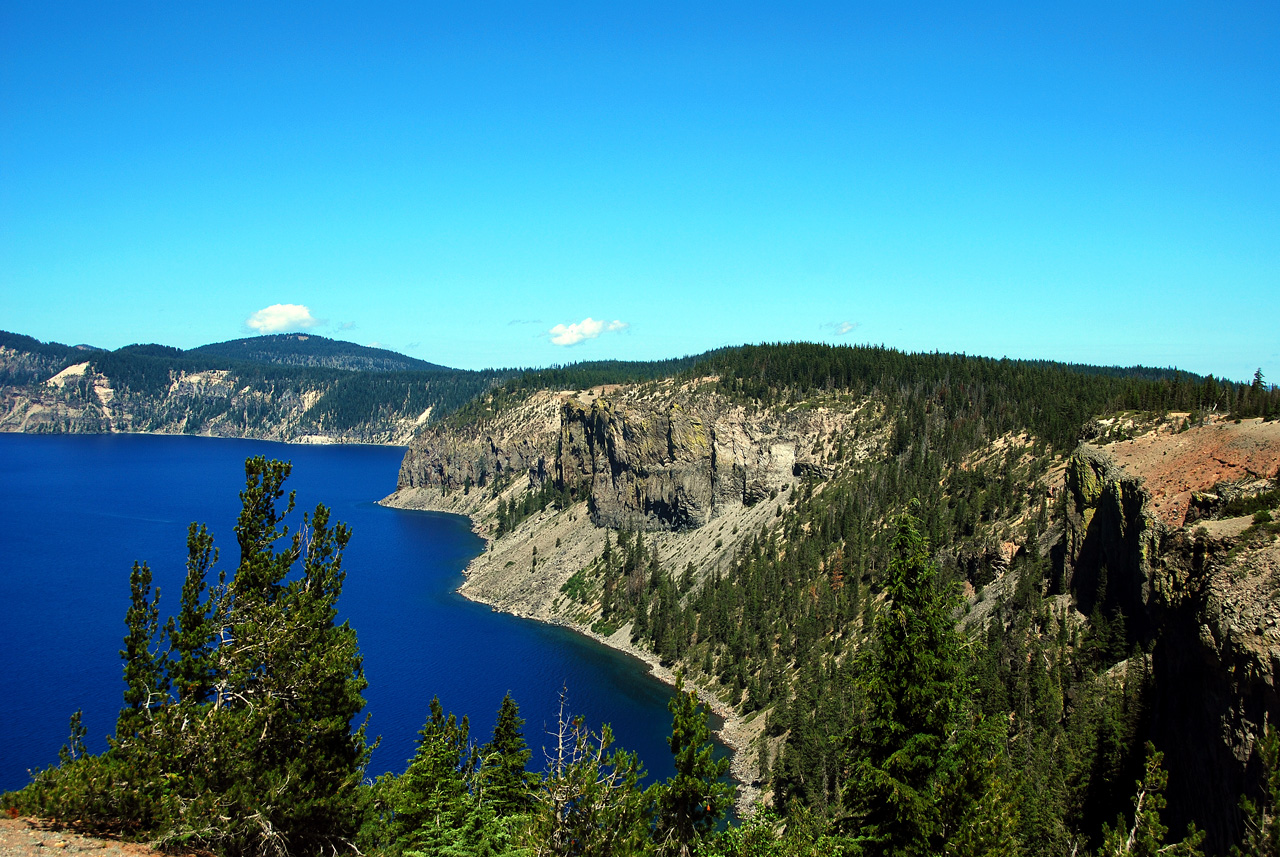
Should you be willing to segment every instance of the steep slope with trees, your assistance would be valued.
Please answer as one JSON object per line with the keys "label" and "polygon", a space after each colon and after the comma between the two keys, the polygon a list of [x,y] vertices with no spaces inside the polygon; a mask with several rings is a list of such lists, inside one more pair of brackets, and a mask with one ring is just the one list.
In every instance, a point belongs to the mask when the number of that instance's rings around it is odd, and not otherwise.
{"label": "steep slope with trees", "polygon": [[[955,750],[951,770],[968,754],[988,763],[968,768],[966,792],[1027,853],[1055,854],[1104,845],[1105,827],[1132,809],[1133,784],[1144,777],[1147,739],[1170,743],[1173,693],[1158,693],[1157,679],[1169,666],[1159,642],[1173,632],[1149,597],[1179,579],[1114,559],[1141,540],[1081,554],[1083,511],[1075,510],[1065,476],[1083,466],[1071,454],[1082,437],[1104,445],[1160,429],[1167,438],[1234,425],[1271,426],[1278,392],[1259,383],[1236,385],[1166,371],[1122,373],[1062,365],[810,346],[775,346],[724,351],[681,377],[642,384],[489,397],[461,419],[423,435],[407,453],[394,503],[464,511],[495,541],[471,567],[462,592],[515,612],[574,625],[682,670],[708,699],[731,706],[754,726],[748,769],[777,809],[873,847],[876,834],[858,800],[874,790],[866,765],[891,734],[866,731],[874,710],[864,653],[880,644],[882,615],[895,604],[893,521],[916,501],[914,528],[928,548],[939,592],[962,591],[954,618],[965,633],[963,665],[953,666],[972,730],[993,729],[982,749]],[[1209,846],[1220,852],[1239,835],[1236,800],[1254,781],[1237,760],[1233,791],[1212,809],[1183,800],[1186,754],[1173,754],[1170,819],[1176,837],[1191,818],[1210,828]],[[1250,496],[1270,497],[1277,458]],[[941,835],[977,843],[941,822],[919,823]],[[1238,749],[1246,753],[1260,721],[1251,720]],[[1119,508],[1145,504],[1140,486]]]}
{"label": "steep slope with trees", "polygon": [[[1278,714],[1275,593],[1280,585],[1280,445],[1272,446],[1280,393],[1262,382],[1234,384],[1167,371],[1126,371],[884,350],[793,345],[720,350],[661,378],[659,366],[565,369],[504,380],[420,435],[406,455],[394,503],[463,511],[494,541],[472,568],[463,592],[632,647],[671,670],[677,683],[670,743],[678,775],[641,791],[638,760],[563,707],[554,752],[539,775],[529,774],[516,702],[504,699],[493,738],[479,745],[461,719],[434,702],[406,773],[360,787],[364,738],[353,722],[363,684],[353,632],[333,620],[346,532],[317,508],[308,542],[281,550],[281,465],[249,462],[236,574],[208,582],[216,561],[208,533],[192,528],[188,580],[175,621],[161,628],[146,566],[135,569],[124,652],[127,688],[116,737],[104,756],[84,757],[76,720],[62,763],[7,800],[19,807],[238,855],[348,850],[411,857],[418,854],[1197,854],[1274,848],[1276,740],[1264,724]],[[732,712],[751,740],[737,753],[761,798],[749,822],[716,831],[728,797],[706,742],[705,714],[687,689]],[[1198,445],[1221,461],[1210,480],[1174,486],[1152,462]],[[1237,435],[1250,443],[1231,466],[1223,453]],[[148,350],[127,360],[173,360]]]}

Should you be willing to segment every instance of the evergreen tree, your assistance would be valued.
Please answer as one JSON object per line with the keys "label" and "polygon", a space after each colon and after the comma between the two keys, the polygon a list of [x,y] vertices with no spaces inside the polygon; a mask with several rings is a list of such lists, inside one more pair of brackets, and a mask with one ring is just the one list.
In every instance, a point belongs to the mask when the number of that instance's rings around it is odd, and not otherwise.
{"label": "evergreen tree", "polygon": [[384,844],[401,853],[441,854],[446,853],[474,853],[474,842],[467,842],[468,819],[478,810],[470,790],[479,762],[478,754],[469,743],[469,725],[466,716],[459,720],[453,713],[446,716],[437,696],[430,702],[430,717],[419,732],[416,751],[403,775],[383,783],[385,801],[391,812]]}
{"label": "evergreen tree", "polygon": [[151,573],[145,564],[133,566],[125,643],[126,702],[108,752],[39,774],[17,801],[31,812],[135,830],[163,843],[181,843],[229,854],[282,854],[335,849],[354,835],[356,794],[369,752],[362,727],[352,729],[366,687],[354,630],[335,621],[343,577],[341,557],[350,535],[344,524],[330,525],[328,509],[318,505],[281,551],[274,546],[288,531],[279,507],[290,465],[258,457],[245,461],[246,485],[236,529],[242,559],[230,582],[222,575],[207,594],[204,578],[216,556],[204,528],[189,531],[188,575],[177,620],[165,625],[171,654],[162,653],[157,602],[150,594]]}
{"label": "evergreen tree", "polygon": [[212,654],[215,642],[210,613],[213,605],[204,600],[209,571],[217,561],[217,552],[213,547],[213,538],[205,526],[192,523],[188,531],[188,551],[187,572],[182,591],[178,616],[169,620],[165,631],[176,659],[170,667],[175,691],[179,702],[204,703],[212,692]]}
{"label": "evergreen tree", "polygon": [[566,692],[562,690],[557,729],[549,736],[553,742],[546,769],[535,793],[535,809],[526,837],[534,855],[587,855],[602,857],[647,854],[645,833],[652,814],[651,800],[637,785],[645,772],[636,755],[613,748],[613,736],[608,724],[597,734],[588,731],[582,718],[569,715],[566,709]]}
{"label": "evergreen tree", "polygon": [[884,578],[890,603],[876,618],[876,634],[861,664],[860,684],[865,700],[865,720],[855,739],[855,761],[844,795],[852,817],[847,821],[855,840],[870,854],[933,856],[953,849],[947,844],[969,839],[976,809],[993,784],[984,774],[994,743],[993,729],[967,715],[968,683],[960,639],[953,620],[956,597],[953,589],[940,582],[917,518],[908,512],[898,519],[894,541],[895,555]]}
{"label": "evergreen tree", "polygon": [[519,708],[508,692],[502,700],[491,740],[482,750],[481,786],[484,798],[499,816],[513,815],[527,811],[532,805],[531,789],[535,779],[525,768],[532,756],[521,731],[525,721],[519,714]]}
{"label": "evergreen tree", "polygon": [[1103,844],[1098,853],[1100,857],[1120,857],[1127,854],[1136,857],[1157,857],[1162,854],[1174,857],[1203,857],[1199,847],[1205,836],[1192,825],[1185,839],[1166,846],[1165,839],[1169,829],[1161,821],[1161,812],[1167,804],[1163,794],[1169,776],[1162,768],[1163,755],[1149,741],[1146,745],[1146,760],[1144,776],[1137,784],[1132,825],[1125,825],[1123,817],[1118,818],[1115,828],[1104,827]]}
{"label": "evergreen tree", "polygon": [[157,650],[157,643],[160,593],[157,588],[153,599],[151,592],[152,573],[147,564],[135,562],[130,573],[130,605],[127,610],[125,620],[127,631],[120,654],[124,662],[124,676],[126,687],[124,694],[126,708],[122,710],[117,722],[116,741],[123,747],[129,745],[136,733],[143,731],[151,719],[153,709],[166,700],[168,687],[163,657]]}
{"label": "evergreen tree", "polygon": [[1246,797],[1241,799],[1241,811],[1244,818],[1245,831],[1242,846],[1233,846],[1232,857],[1277,857],[1280,853],[1280,778],[1280,734],[1268,724],[1263,735],[1259,736],[1256,747],[1261,764],[1263,777],[1261,802],[1256,802]]}
{"label": "evergreen tree", "polygon": [[715,759],[705,712],[693,692],[686,691],[680,674],[669,708],[673,716],[672,732],[667,740],[675,761],[676,773],[664,783],[655,786],[653,798],[656,809],[653,837],[658,853],[688,857],[700,839],[707,835],[733,804],[734,786],[721,781],[729,769],[729,759]]}

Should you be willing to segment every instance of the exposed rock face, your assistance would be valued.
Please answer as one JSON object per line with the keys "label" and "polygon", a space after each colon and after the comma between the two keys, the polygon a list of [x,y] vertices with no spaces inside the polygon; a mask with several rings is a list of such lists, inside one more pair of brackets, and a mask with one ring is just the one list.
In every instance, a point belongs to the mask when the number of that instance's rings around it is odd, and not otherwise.
{"label": "exposed rock face", "polygon": [[588,406],[575,400],[565,403],[558,461],[558,475],[563,484],[589,484],[593,517],[598,525],[619,528],[680,530],[702,527],[728,506],[754,504],[796,477],[797,463],[806,459],[800,437],[810,432],[769,418],[750,419],[741,407],[729,407],[717,396],[677,396],[656,401],[643,399],[601,399]]}
{"label": "exposed rock face", "polygon": [[1251,418],[1240,422],[1218,421],[1177,433],[1157,432],[1108,446],[1110,455],[1125,471],[1141,478],[1151,495],[1153,515],[1173,528],[1187,524],[1194,496],[1200,494],[1203,502],[1210,494],[1214,501],[1255,492],[1276,475],[1280,462],[1280,421],[1264,422]]}
{"label": "exposed rock face", "polygon": [[483,488],[496,479],[520,476],[536,487],[549,480],[588,501],[592,520],[599,526],[629,529],[678,531],[702,527],[729,508],[753,505],[777,492],[804,473],[823,470],[822,458],[832,436],[841,430],[851,415],[812,408],[786,413],[752,412],[698,386],[669,383],[648,388],[602,388],[583,393],[537,393],[518,407],[506,409],[495,420],[460,431],[441,427],[423,433],[411,446],[402,465],[398,487],[448,494],[470,486]]}
{"label": "exposed rock face", "polygon": [[333,384],[325,381],[267,384],[256,387],[239,383],[234,373],[223,369],[172,373],[168,386],[145,394],[114,386],[110,378],[93,370],[90,362],[77,363],[55,371],[22,353],[0,348],[0,376],[26,380],[36,366],[45,377],[33,383],[0,385],[0,432],[55,433],[120,433],[137,432],[255,438],[293,442],[346,442],[407,444],[430,413],[408,414],[391,411],[373,414],[352,428],[329,430],[306,419],[307,412]]}
{"label": "exposed rock face", "polygon": [[1151,575],[1150,559],[1158,548],[1164,527],[1151,514],[1150,497],[1140,478],[1121,469],[1108,454],[1095,447],[1083,444],[1066,464],[1065,480],[1068,499],[1065,526],[1064,576],[1067,587],[1075,593],[1080,610],[1087,615],[1092,611],[1104,586],[1106,601],[1117,603],[1131,622],[1137,620],[1138,625],[1129,629],[1144,639],[1151,629],[1149,610]]}
{"label": "exposed rock face", "polygon": [[459,429],[448,426],[436,426],[424,429],[410,445],[400,469],[397,490],[417,489],[441,495],[490,487],[493,482],[526,477],[537,487],[551,476],[562,420],[563,395],[539,391],[519,406],[505,409],[493,420]]}
{"label": "exposed rock face", "polygon": [[1084,613],[1093,608],[1105,570],[1107,602],[1120,604],[1138,640],[1154,644],[1153,738],[1166,754],[1166,766],[1170,772],[1169,811],[1174,830],[1190,819],[1208,831],[1210,846],[1219,851],[1238,838],[1237,797],[1258,781],[1254,744],[1265,722],[1280,719],[1280,540],[1268,536],[1239,543],[1252,518],[1185,524],[1188,497],[1226,481],[1257,481],[1258,472],[1273,472],[1280,462],[1278,425],[1247,421],[1243,425],[1221,424],[1174,435],[1153,435],[1104,448],[1082,446],[1069,461],[1065,475],[1067,511],[1061,555],[1066,580]]}
{"label": "exposed rock face", "polygon": [[1253,747],[1267,720],[1275,724],[1280,713],[1276,684],[1280,671],[1280,602],[1280,543],[1245,549],[1231,556],[1232,540],[1178,531],[1165,544],[1156,569],[1157,599],[1163,615],[1162,631],[1152,656],[1156,685],[1153,716],[1154,739],[1165,751],[1170,777],[1170,810],[1181,820],[1195,819],[1223,852],[1227,843],[1238,840],[1237,804],[1240,793],[1254,790],[1260,773]]}

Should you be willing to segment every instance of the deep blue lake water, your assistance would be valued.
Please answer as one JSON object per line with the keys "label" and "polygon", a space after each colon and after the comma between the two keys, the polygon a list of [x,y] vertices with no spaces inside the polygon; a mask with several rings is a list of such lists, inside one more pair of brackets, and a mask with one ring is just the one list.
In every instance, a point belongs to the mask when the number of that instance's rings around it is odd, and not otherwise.
{"label": "deep blue lake water", "polygon": [[502,696],[509,690],[520,706],[535,768],[541,768],[544,733],[555,723],[559,689],[568,687],[570,709],[593,727],[609,722],[621,747],[638,752],[652,775],[665,779],[673,770],[667,745],[670,689],[651,677],[639,662],[566,630],[494,612],[454,593],[466,564],[483,546],[459,516],[385,509],[374,502],[393,490],[403,449],[387,447],[286,445],[255,441],[159,436],[46,436],[2,434],[0,442],[0,638],[9,661],[0,672],[0,791],[25,785],[29,771],[53,764],[68,734],[68,718],[83,708],[90,752],[102,751],[122,703],[121,649],[131,564],[147,561],[162,592],[162,615],[174,610],[185,571],[185,535],[190,521],[207,523],[231,570],[238,555],[233,530],[246,457],[260,454],[293,462],[293,474],[286,486],[297,491],[298,511],[323,503],[354,530],[344,561],[347,578],[338,608],[358,633],[369,688],[366,693],[371,735],[382,735],[368,774],[403,770],[434,694],[448,711],[470,716],[473,739],[488,740]]}

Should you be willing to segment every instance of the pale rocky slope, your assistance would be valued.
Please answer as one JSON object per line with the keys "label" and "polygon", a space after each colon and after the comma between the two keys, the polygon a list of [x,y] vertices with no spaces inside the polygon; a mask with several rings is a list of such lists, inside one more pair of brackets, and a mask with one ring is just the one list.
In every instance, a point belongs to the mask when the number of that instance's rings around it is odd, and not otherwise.
{"label": "pale rocky slope", "polygon": [[[303,417],[333,384],[319,381],[253,386],[238,383],[235,374],[225,369],[175,373],[162,395],[144,395],[117,388],[107,376],[93,371],[88,361],[55,370],[44,366],[49,376],[30,384],[0,386],[0,432],[51,433],[136,433],[191,434],[221,437],[243,437],[299,443],[345,442],[407,445],[431,416],[431,410],[418,413],[394,413],[374,417],[353,428],[331,431],[312,425]],[[0,369],[12,369],[32,363],[26,355],[0,347]]]}
{"label": "pale rocky slope", "polygon": [[[469,514],[478,532],[491,540],[486,551],[469,565],[460,593],[506,612],[570,626],[645,660],[660,679],[675,681],[652,654],[631,645],[629,624],[604,638],[590,630],[600,616],[598,604],[585,606],[562,592],[572,576],[600,556],[609,529],[645,531],[646,544],[657,549],[664,568],[678,570],[692,564],[699,578],[727,565],[742,546],[793,506],[795,485],[808,473],[830,473],[829,461],[841,436],[849,439],[848,460],[867,457],[883,443],[883,436],[863,432],[856,441],[851,427],[860,419],[859,406],[849,402],[779,412],[749,409],[724,400],[707,380],[682,383],[673,381],[575,391],[542,391],[480,423],[460,429],[445,425],[426,428],[406,452],[396,492],[382,502],[391,506]],[[498,503],[516,500],[546,483],[570,488],[573,499],[564,510],[551,507],[523,521],[514,531],[494,540]],[[764,717],[742,720],[718,695],[718,687],[699,687],[701,698],[727,721],[721,738],[736,750],[748,747],[763,727]],[[759,778],[753,753],[735,753],[735,776],[746,785]],[[756,794],[749,786],[740,793],[740,806],[749,808]]]}

